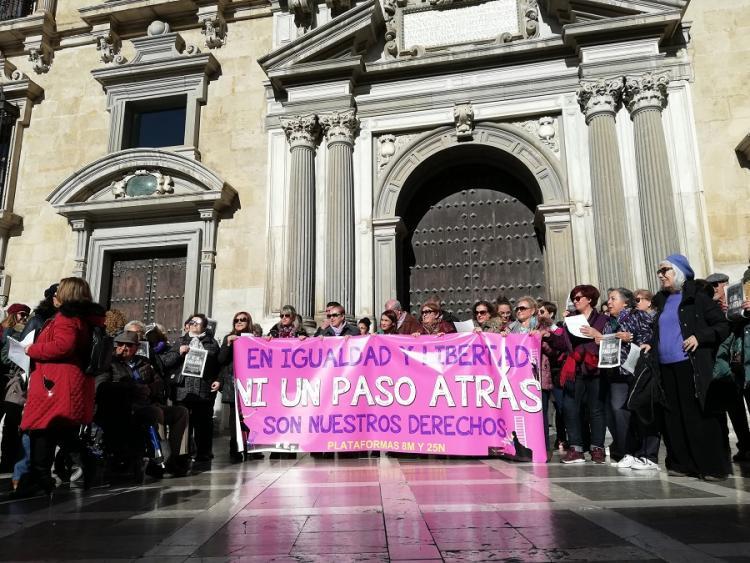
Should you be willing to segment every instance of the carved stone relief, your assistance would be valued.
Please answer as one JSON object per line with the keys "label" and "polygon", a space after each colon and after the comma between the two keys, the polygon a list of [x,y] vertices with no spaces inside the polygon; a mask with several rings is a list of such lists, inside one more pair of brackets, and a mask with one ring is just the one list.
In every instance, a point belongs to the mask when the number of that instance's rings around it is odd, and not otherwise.
{"label": "carved stone relief", "polygon": [[558,119],[551,116],[541,116],[543,117],[532,119],[512,122],[512,124],[530,133],[559,158],[560,152]]}
{"label": "carved stone relief", "polygon": [[384,170],[395,154],[399,152],[403,147],[411,143],[417,137],[419,133],[412,133],[410,134],[385,134],[377,137],[376,154],[376,159],[378,175]]}
{"label": "carved stone relief", "polygon": [[453,111],[456,129],[456,133],[458,140],[469,140],[473,138],[474,120],[474,112],[471,103],[454,104],[454,109]]}
{"label": "carved stone relief", "polygon": [[157,170],[138,169],[133,172],[124,176],[120,179],[111,182],[109,188],[116,199],[131,197],[146,197],[154,195],[159,196],[174,193],[174,183],[171,176],[163,174]]}
{"label": "carved stone relief", "polygon": [[119,35],[109,28],[99,33],[95,32],[97,49],[100,53],[100,60],[105,63],[123,64],[127,62],[125,57],[120,53],[121,47],[121,41]]}

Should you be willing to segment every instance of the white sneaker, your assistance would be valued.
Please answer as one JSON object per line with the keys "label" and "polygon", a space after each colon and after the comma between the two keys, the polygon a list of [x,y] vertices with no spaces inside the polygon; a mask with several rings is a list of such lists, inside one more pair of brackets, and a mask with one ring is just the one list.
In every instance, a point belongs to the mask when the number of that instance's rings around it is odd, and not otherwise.
{"label": "white sneaker", "polygon": [[636,458],[630,455],[626,455],[619,461],[614,464],[616,467],[625,469],[633,467],[634,463],[638,461]]}
{"label": "white sneaker", "polygon": [[659,471],[660,469],[659,465],[650,460],[646,458],[633,458],[634,460],[631,466],[631,470],[654,470]]}

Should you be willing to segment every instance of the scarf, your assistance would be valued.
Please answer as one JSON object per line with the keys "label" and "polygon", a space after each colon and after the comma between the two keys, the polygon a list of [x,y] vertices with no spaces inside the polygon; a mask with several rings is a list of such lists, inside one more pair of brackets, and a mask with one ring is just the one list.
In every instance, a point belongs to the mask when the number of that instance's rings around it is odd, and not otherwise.
{"label": "scarf", "polygon": [[292,324],[285,326],[280,324],[278,327],[278,338],[294,338],[296,335],[296,327]]}
{"label": "scarf", "polygon": [[576,377],[576,373],[580,365],[583,365],[594,370],[598,367],[599,360],[598,356],[582,349],[576,349],[568,356],[561,370],[560,377],[560,384],[563,388],[567,382],[570,381],[574,382]]}

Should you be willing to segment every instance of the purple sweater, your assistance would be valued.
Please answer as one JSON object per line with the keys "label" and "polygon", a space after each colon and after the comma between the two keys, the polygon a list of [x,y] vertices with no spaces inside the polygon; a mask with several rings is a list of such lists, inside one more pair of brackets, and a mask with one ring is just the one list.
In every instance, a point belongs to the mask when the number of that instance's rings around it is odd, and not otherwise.
{"label": "purple sweater", "polygon": [[662,312],[659,318],[659,345],[658,350],[660,363],[665,364],[675,363],[684,361],[688,359],[687,353],[683,350],[683,336],[681,331],[680,322],[678,311],[682,298],[682,293],[675,293],[669,295],[666,301]]}

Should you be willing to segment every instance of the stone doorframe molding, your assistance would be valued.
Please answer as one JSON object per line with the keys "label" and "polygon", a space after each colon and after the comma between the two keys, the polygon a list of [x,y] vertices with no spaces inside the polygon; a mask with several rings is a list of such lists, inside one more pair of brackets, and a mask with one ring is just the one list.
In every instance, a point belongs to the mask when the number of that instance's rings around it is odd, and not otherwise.
{"label": "stone doorframe molding", "polygon": [[[230,217],[238,207],[237,192],[222,179],[198,161],[178,153],[157,149],[129,149],[108,155],[84,167],[65,180],[46,198],[59,214],[67,218],[76,237],[74,275],[87,278],[97,299],[105,296],[108,282],[106,266],[113,252],[181,246],[187,247],[187,272],[185,300],[185,315],[198,311],[211,315],[217,227],[220,219]],[[169,179],[171,192],[157,191],[150,195],[127,196],[125,179],[146,175]]]}
{"label": "stone doorframe molding", "polygon": [[542,200],[536,207],[536,223],[545,237],[544,259],[549,298],[564,303],[567,293],[575,284],[575,268],[567,180],[555,156],[523,130],[509,124],[478,123],[475,127],[472,140],[458,141],[455,127],[441,127],[420,135],[391,158],[376,187],[373,213],[375,302],[378,307],[397,294],[397,245],[407,231],[396,212],[399,196],[408,179],[421,163],[443,151],[460,145],[492,147],[512,157],[530,173],[537,185]]}

